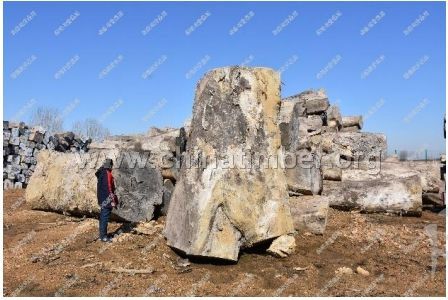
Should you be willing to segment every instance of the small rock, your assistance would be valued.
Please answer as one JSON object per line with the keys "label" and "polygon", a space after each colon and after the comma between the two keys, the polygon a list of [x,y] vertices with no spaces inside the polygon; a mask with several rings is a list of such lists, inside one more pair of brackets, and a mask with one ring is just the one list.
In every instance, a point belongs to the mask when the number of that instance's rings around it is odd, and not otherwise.
{"label": "small rock", "polygon": [[295,239],[293,236],[287,235],[282,235],[274,240],[270,246],[267,250],[267,252],[275,256],[282,258],[286,257],[294,252],[296,246]]}
{"label": "small rock", "polygon": [[356,270],[357,273],[362,275],[363,276],[368,276],[371,274],[368,271],[359,266],[358,266]]}
{"label": "small rock", "polygon": [[351,268],[347,267],[342,267],[338,268],[335,272],[336,274],[345,275],[351,275],[353,274],[353,270]]}
{"label": "small rock", "polygon": [[297,271],[304,271],[308,269],[308,267],[294,267],[294,270]]}

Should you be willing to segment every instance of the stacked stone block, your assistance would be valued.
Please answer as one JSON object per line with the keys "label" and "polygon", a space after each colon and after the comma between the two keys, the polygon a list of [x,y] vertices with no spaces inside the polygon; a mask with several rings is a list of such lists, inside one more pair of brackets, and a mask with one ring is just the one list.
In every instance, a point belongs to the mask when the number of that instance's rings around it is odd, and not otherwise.
{"label": "stacked stone block", "polygon": [[3,189],[20,188],[26,188],[37,163],[37,155],[40,150],[47,149],[63,152],[86,152],[91,141],[82,139],[71,132],[61,133],[52,135],[41,127],[35,127],[31,128],[23,122],[15,122],[3,121]]}

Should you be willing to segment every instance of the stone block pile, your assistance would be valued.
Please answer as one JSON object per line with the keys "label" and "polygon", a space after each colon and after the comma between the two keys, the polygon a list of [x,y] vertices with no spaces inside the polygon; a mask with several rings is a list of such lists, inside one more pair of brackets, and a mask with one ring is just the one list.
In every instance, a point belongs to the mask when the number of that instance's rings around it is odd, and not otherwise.
{"label": "stone block pile", "polygon": [[44,149],[54,150],[60,152],[85,152],[91,140],[84,140],[78,137],[72,132],[61,133],[52,135],[41,127],[29,127],[23,122],[13,122],[3,121],[3,189],[20,188],[26,188],[37,164],[37,156],[39,152]]}
{"label": "stone block pile", "polygon": [[[45,147],[50,151],[40,151],[37,168],[26,191],[26,200],[33,208],[89,215],[98,213],[95,171],[106,157],[113,159],[119,205],[112,214],[130,222],[147,221],[159,214],[167,215],[164,233],[168,245],[187,255],[234,261],[238,260],[240,250],[267,242],[271,243],[267,251],[281,258],[292,253],[295,247],[295,231],[305,231],[316,234],[324,234],[329,207],[374,212],[411,213],[417,215],[422,211],[422,178],[407,170],[396,173],[392,166],[389,172],[372,173],[370,168],[372,163],[378,172],[378,164],[384,160],[387,147],[386,137],[382,134],[361,132],[363,125],[362,116],[343,117],[337,104],[332,106],[324,90],[311,90],[280,100],[280,74],[267,68],[226,67],[207,72],[197,86],[191,123],[183,128],[151,129],[147,134],[109,137],[105,141],[90,144],[86,153],[80,155],[51,151],[61,149],[71,152],[71,144],[65,144],[66,138],[49,148],[50,136]],[[41,139],[30,133],[25,141]]]}

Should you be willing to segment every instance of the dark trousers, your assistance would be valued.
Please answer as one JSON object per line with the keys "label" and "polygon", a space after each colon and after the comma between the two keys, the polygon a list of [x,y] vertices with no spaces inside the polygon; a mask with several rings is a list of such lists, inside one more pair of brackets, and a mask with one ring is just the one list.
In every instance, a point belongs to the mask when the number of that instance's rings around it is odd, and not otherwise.
{"label": "dark trousers", "polygon": [[102,206],[100,211],[99,222],[99,235],[100,239],[107,237],[107,231],[108,221],[109,221],[112,210],[112,207],[104,207]]}

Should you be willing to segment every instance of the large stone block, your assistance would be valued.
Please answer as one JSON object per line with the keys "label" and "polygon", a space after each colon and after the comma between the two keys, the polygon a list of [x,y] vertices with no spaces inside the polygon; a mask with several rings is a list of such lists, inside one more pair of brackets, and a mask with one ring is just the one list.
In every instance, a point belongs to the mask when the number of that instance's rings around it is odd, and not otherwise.
{"label": "large stone block", "polygon": [[97,181],[95,173],[106,157],[114,159],[113,174],[115,178],[116,192],[120,202],[119,206],[113,210],[113,214],[126,220],[134,222],[149,220],[153,217],[154,207],[162,203],[162,177],[159,170],[149,165],[144,161],[136,161],[131,154],[118,151],[107,151],[82,154],[74,153],[61,153],[52,151],[42,150],[38,156],[38,163],[32,176],[26,191],[26,201],[35,209],[49,210],[89,215],[98,213],[99,209],[97,202],[96,189]]}
{"label": "large stone block", "polygon": [[329,206],[345,210],[358,210],[364,212],[384,212],[408,215],[421,215],[422,207],[422,187],[420,177],[415,175],[404,177],[398,177],[378,179],[353,181],[347,180],[339,182],[331,181],[324,181],[323,195],[328,196],[331,205]]}
{"label": "large stone block", "polygon": [[333,133],[327,132],[322,134],[322,150],[327,153],[338,152],[341,156],[352,159],[353,158],[359,160],[369,160],[372,158],[384,158],[387,152],[387,143],[386,136],[383,134],[358,132],[343,132]]}
{"label": "large stone block", "polygon": [[355,126],[359,128],[360,129],[362,129],[363,125],[363,120],[362,116],[346,116],[342,117],[342,126],[345,127],[350,127]]}
{"label": "large stone block", "polygon": [[304,100],[305,100],[305,104],[306,112],[308,115],[313,114],[320,114],[325,113],[329,106],[329,101],[327,96],[324,90],[309,90],[299,94],[298,97]]}
{"label": "large stone block", "polygon": [[[263,157],[275,157],[282,161],[281,140],[277,122],[280,105],[280,79],[278,73],[266,68],[250,68],[228,67],[213,70],[205,75],[198,84],[193,110],[192,129],[178,180],[171,199],[164,232],[168,245],[184,252],[188,255],[202,256],[237,261],[240,248],[249,247],[260,242],[273,239],[292,232],[293,225],[287,201],[288,196],[284,171],[277,167],[243,163],[244,155]],[[188,157],[209,157],[212,163],[189,166],[186,162]],[[229,163],[230,158],[235,158],[230,168]]]}

